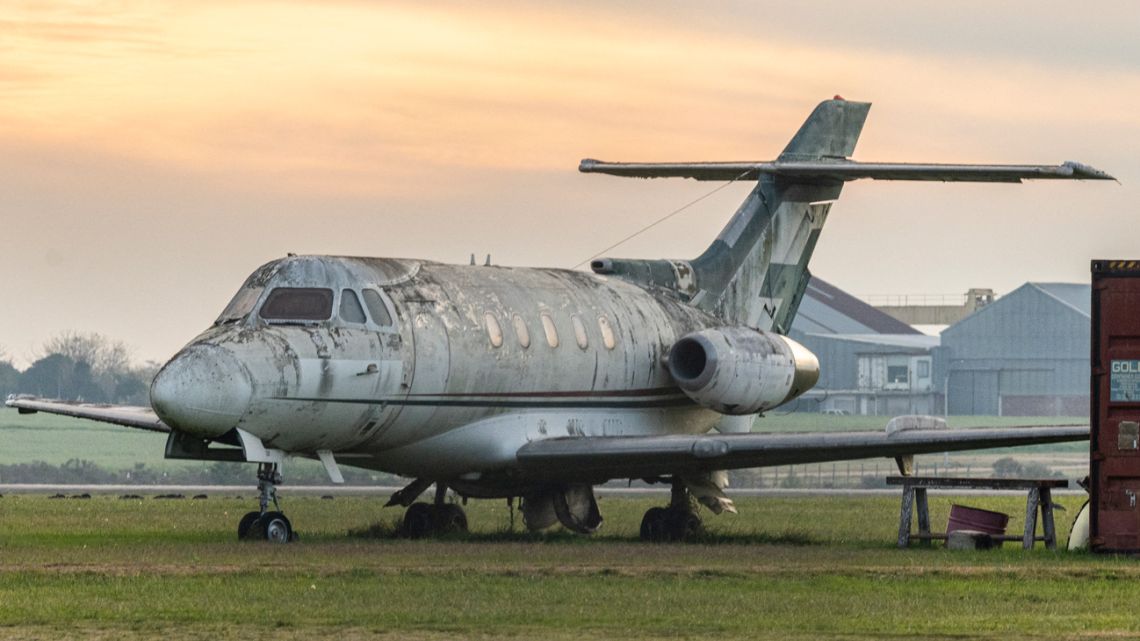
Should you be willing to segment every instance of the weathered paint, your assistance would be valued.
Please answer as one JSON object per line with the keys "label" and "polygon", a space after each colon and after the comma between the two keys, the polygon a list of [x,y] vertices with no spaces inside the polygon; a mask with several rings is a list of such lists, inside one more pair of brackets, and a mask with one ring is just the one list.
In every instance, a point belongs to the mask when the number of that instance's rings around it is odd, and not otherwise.
{"label": "weathered paint", "polygon": [[[563,270],[457,266],[418,261],[293,255],[262,267],[248,280],[242,291],[259,288],[261,301],[276,287],[327,287],[335,291],[334,311],[344,290],[381,289],[394,306],[394,327],[347,323],[338,319],[308,323],[269,324],[254,313],[215,326],[193,341],[173,362],[178,364],[205,346],[232,354],[253,382],[253,397],[236,426],[261,438],[267,447],[296,452],[331,451],[352,456],[352,464],[414,476],[446,477],[498,471],[512,465],[516,451],[531,440],[564,436],[618,436],[706,432],[720,419],[717,413],[695,406],[674,384],[662,359],[679,336],[720,323],[717,319],[670,296],[655,293],[619,279]],[[540,335],[543,315],[550,317],[560,341],[556,348],[544,340],[519,341],[516,323],[524,323],[528,337]],[[582,318],[589,344],[583,350],[573,339],[571,316]],[[496,317],[504,340],[496,348],[488,336],[486,315]],[[613,349],[606,347],[603,326],[613,333]],[[204,437],[218,437],[218,430],[197,430]],[[180,429],[193,432],[196,426],[177,424]]]}

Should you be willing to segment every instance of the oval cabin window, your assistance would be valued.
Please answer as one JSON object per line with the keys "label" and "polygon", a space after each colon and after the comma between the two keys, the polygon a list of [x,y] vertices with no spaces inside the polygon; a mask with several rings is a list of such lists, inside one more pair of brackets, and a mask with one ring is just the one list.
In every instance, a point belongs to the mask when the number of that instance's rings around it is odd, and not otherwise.
{"label": "oval cabin window", "polygon": [[581,319],[578,315],[572,315],[571,318],[576,340],[579,347],[584,350],[588,348],[588,336],[584,325]]}
{"label": "oval cabin window", "polygon": [[528,348],[530,344],[529,330],[524,320],[520,315],[517,314],[513,316],[513,325],[520,344],[524,348]]}
{"label": "oval cabin window", "polygon": [[559,344],[559,340],[556,327],[550,313],[544,311],[541,315],[541,320],[548,345],[552,348],[557,348]]}
{"label": "oval cabin window", "polygon": [[616,338],[611,324],[606,316],[600,316],[598,320],[601,335],[604,346],[609,350],[614,350],[616,343]]}
{"label": "oval cabin window", "polygon": [[491,345],[496,348],[501,347],[503,342],[503,335],[501,327],[497,319],[493,314],[489,312],[485,314],[485,320],[486,328]]}

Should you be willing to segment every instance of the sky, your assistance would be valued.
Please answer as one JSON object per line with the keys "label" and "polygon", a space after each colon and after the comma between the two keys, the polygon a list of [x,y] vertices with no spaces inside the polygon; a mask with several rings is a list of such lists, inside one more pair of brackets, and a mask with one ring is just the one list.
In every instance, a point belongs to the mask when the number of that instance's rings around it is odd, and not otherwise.
{"label": "sky", "polygon": [[[647,181],[576,173],[580,158],[641,161],[768,160],[776,156],[817,102],[835,95],[875,103],[853,158],[866,161],[1034,163],[1085,162],[1115,175],[1120,182],[1047,182],[1005,186],[854,181],[833,208],[811,264],[811,272],[856,295],[963,293],[972,286],[1008,292],[1027,281],[1087,282],[1090,258],[1140,258],[1137,200],[1140,178],[1140,6],[1133,2],[897,2],[630,1],[433,3],[205,0],[197,2],[4,2],[0,18],[0,346],[22,368],[52,335],[68,330],[98,332],[131,345],[136,360],[165,360],[210,324],[250,271],[288,252],[407,257],[466,263],[471,252],[503,265],[570,267],[719,186],[680,179]],[[715,236],[750,188],[729,186],[606,255],[621,257],[695,258]]]}

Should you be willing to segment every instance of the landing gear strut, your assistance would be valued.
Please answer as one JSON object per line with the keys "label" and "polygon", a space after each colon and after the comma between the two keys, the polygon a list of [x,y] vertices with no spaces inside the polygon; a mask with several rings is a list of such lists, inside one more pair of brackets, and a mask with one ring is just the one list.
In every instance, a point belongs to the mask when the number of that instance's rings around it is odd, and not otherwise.
{"label": "landing gear strut", "polygon": [[[258,469],[259,511],[246,513],[238,524],[238,540],[266,540],[278,543],[286,543],[298,539],[287,517],[281,512],[276,493],[276,486],[283,481],[277,463],[260,463]],[[272,502],[274,510],[270,511],[268,505]]]}
{"label": "landing gear strut", "polygon": [[695,512],[693,499],[685,485],[680,479],[674,478],[672,482],[670,506],[650,508],[644,515],[640,529],[640,538],[645,541],[657,542],[680,541],[693,538],[702,531],[701,520]]}
{"label": "landing gear strut", "polygon": [[447,485],[437,482],[434,502],[430,504],[421,502],[411,504],[406,510],[401,529],[403,534],[411,538],[423,538],[436,535],[468,531],[468,522],[464,511],[459,505],[446,502]]}

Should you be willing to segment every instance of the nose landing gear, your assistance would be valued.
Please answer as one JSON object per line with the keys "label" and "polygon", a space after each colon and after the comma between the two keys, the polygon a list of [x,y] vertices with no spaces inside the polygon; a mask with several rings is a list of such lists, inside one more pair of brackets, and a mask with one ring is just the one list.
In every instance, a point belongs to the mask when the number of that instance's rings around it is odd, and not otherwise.
{"label": "nose landing gear", "polygon": [[[259,511],[246,513],[238,524],[238,540],[265,540],[277,543],[287,543],[298,539],[288,518],[281,512],[276,493],[276,486],[283,481],[277,463],[260,463],[258,469]],[[270,501],[274,507],[274,511],[269,510]]]}

